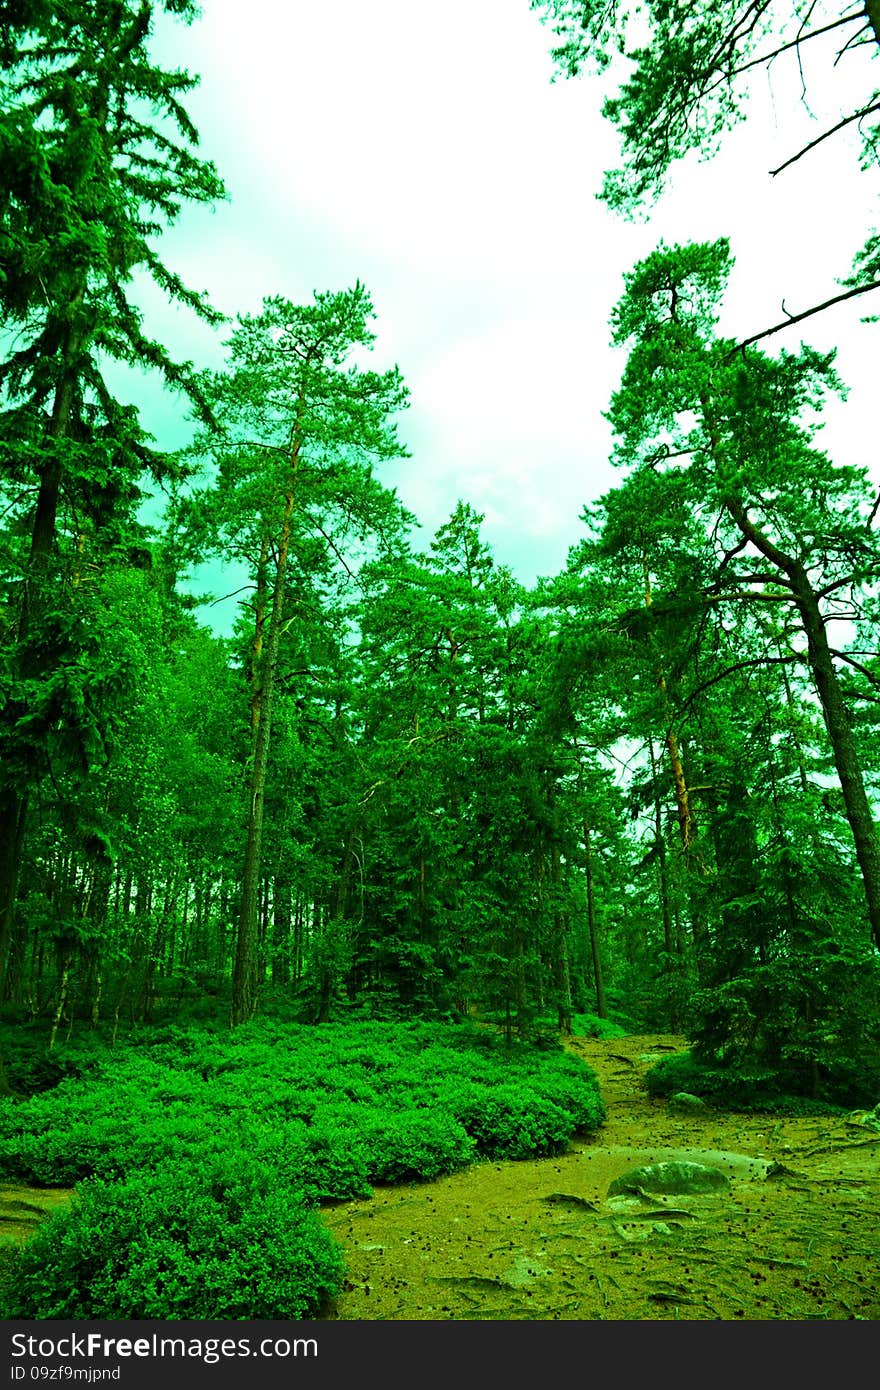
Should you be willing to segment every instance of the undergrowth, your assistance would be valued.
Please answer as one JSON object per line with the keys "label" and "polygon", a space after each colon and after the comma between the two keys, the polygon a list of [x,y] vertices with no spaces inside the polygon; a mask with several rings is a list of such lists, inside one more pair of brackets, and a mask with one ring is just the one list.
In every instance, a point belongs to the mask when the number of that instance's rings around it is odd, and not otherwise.
{"label": "undergrowth", "polygon": [[[586,1065],[562,1050],[517,1043],[507,1048],[500,1038],[465,1025],[370,1023],[309,1026],[262,1019],[229,1033],[205,1029],[158,1028],[115,1050],[95,1043],[59,1048],[52,1058],[58,1083],[47,1090],[48,1068],[35,1069],[36,1094],[0,1101],[0,1177],[37,1185],[78,1186],[79,1198],[64,1215],[54,1216],[0,1277],[0,1317],[72,1317],[285,1318],[314,1316],[339,1290],[342,1264],[315,1212],[320,1203],[367,1196],[374,1184],[432,1179],[480,1159],[521,1159],[563,1152],[574,1133],[594,1131],[605,1116],[595,1077]],[[228,1246],[229,1278],[220,1268]]]}
{"label": "undergrowth", "polygon": [[690,1051],[662,1058],[646,1073],[645,1082],[649,1094],[656,1097],[667,1097],[683,1091],[692,1094],[721,1109],[746,1113],[772,1113],[787,1116],[839,1113],[846,1108],[840,1104],[824,1100],[821,1096],[811,1097],[786,1089],[784,1074],[771,1068],[742,1064],[735,1066],[708,1065],[697,1060]]}

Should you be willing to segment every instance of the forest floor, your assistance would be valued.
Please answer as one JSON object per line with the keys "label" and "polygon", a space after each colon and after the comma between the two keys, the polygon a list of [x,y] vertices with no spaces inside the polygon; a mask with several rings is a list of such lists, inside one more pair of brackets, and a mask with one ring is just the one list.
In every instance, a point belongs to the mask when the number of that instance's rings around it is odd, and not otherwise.
{"label": "forest floor", "polygon": [[[343,1247],[348,1274],[343,1292],[325,1315],[330,1320],[839,1320],[880,1318],[880,1135],[844,1115],[791,1118],[712,1111],[682,1116],[646,1093],[643,1074],[659,1057],[686,1047],[684,1038],[651,1035],[604,1040],[572,1039],[568,1046],[595,1069],[608,1115],[599,1130],[556,1158],[484,1164],[432,1182],[376,1188],[372,1198],[326,1205],[321,1216]],[[608,1195],[611,1182],[635,1165],[677,1158],[721,1168],[731,1182],[722,1192],[682,1196]],[[0,1237],[21,1239],[70,1193],[0,1184]]]}
{"label": "forest floor", "polygon": [[[646,1093],[643,1074],[659,1057],[688,1046],[680,1036],[633,1036],[609,1040],[573,1039],[569,1046],[597,1072],[608,1115],[603,1127],[558,1158],[481,1164],[434,1182],[378,1189],[369,1200],[342,1202],[324,1210],[324,1218],[344,1249],[349,1278],[327,1317],[350,1320],[712,1320],[880,1319],[880,1136],[842,1116],[791,1118],[712,1111],[682,1116]],[[609,1183],[635,1165],[678,1158],[721,1168],[731,1182],[721,1193],[660,1197],[608,1196]]]}

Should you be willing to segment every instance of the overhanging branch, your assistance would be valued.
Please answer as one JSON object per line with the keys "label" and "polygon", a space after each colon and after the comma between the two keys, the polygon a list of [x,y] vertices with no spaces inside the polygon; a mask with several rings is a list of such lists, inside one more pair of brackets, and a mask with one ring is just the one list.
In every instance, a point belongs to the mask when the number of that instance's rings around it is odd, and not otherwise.
{"label": "overhanging branch", "polygon": [[790,664],[800,662],[801,658],[795,654],[786,656],[764,657],[748,659],[738,662],[704,682],[691,693],[679,708],[682,715],[697,698],[707,690],[737,671],[757,666],[776,664]]}
{"label": "overhanging branch", "polygon": [[875,280],[868,284],[855,287],[835,296],[812,308],[795,315],[790,315],[784,320],[741,341],[729,352],[728,357],[765,338],[821,312],[835,305],[880,288],[880,280]]}
{"label": "overhanging branch", "polygon": [[851,124],[862,119],[866,116],[880,110],[880,102],[876,102],[846,117],[812,141],[778,167],[769,171],[773,178],[792,165],[829,138]]}

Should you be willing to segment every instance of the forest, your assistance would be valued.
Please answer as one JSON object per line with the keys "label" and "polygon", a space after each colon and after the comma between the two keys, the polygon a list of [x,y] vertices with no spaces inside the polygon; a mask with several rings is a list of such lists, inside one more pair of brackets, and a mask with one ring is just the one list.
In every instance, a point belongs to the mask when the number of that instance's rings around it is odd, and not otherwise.
{"label": "forest", "polygon": [[[162,258],[162,230],[225,197],[222,169],[204,157],[186,104],[198,77],[162,66],[150,53],[156,15],[193,23],[193,0],[13,0],[0,15],[0,1037],[0,1179],[82,1193],[21,1248],[0,1246],[0,1309],[5,1317],[315,1318],[340,1289],[344,1262],[316,1211],[323,1202],[365,1197],[373,1184],[435,1179],[477,1161],[550,1157],[602,1125],[606,1109],[595,1071],[565,1048],[569,1038],[681,1035],[688,1048],[655,1069],[654,1094],[685,1093],[737,1111],[839,1115],[880,1101],[880,495],[877,475],[820,447],[825,403],[847,394],[833,357],[797,341],[796,317],[736,341],[718,331],[735,254],[729,241],[661,243],[626,274],[608,331],[625,364],[607,409],[619,482],[582,509],[582,537],[558,572],[527,586],[491,553],[481,513],[464,497],[427,541],[382,470],[408,453],[398,433],[410,402],[404,367],[374,370],[370,356],[382,310],[360,279],[294,303],[270,285],[260,310],[227,320]],[[620,133],[622,168],[608,172],[603,197],[624,216],[656,195],[671,165],[691,148],[711,152],[738,118],[738,83],[750,70],[831,34],[828,81],[841,83],[851,53],[880,46],[875,0],[821,20],[815,5],[650,0],[632,71],[604,112]],[[533,0],[563,78],[607,69],[629,30],[626,8],[576,0]],[[221,369],[184,360],[147,332],[139,295],[145,285],[214,329],[225,345]],[[148,414],[117,391],[119,365],[154,375],[178,394],[192,439],[174,452],[157,448]],[[230,635],[213,632],[192,577],[199,566],[234,560],[246,574]],[[858,122],[865,179],[877,173],[880,95],[847,91],[841,126]],[[870,229],[834,300],[858,300],[880,286],[880,235]],[[126,1262],[126,1231],[158,1233]]]}

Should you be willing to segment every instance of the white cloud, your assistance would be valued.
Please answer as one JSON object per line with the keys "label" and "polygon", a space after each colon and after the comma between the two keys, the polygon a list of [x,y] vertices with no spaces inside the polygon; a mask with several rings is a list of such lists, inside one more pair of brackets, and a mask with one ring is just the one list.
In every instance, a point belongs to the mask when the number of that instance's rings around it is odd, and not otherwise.
{"label": "white cloud", "polygon": [[[189,30],[167,24],[161,31],[161,56],[203,76],[191,105],[206,156],[214,158],[234,197],[214,213],[187,213],[166,243],[175,267],[230,312],[254,309],[268,292],[307,300],[314,289],[343,288],[360,277],[372,291],[378,315],[377,365],[398,360],[413,396],[402,430],[415,458],[385,472],[431,533],[462,497],[487,514],[487,537],[527,580],[561,566],[580,532],[579,508],[613,484],[604,411],[623,362],[608,346],[608,317],[628,268],[658,243],[730,235],[736,264],[722,327],[733,335],[749,334],[791,313],[832,294],[871,222],[875,191],[871,176],[859,172],[851,141],[830,142],[774,180],[766,172],[822,129],[799,104],[796,68],[777,66],[772,89],[756,88],[748,120],[729,136],[717,161],[687,160],[647,225],[619,220],[595,199],[604,168],[616,161],[617,137],[601,117],[599,87],[589,80],[551,84],[550,37],[523,0],[449,0],[437,7],[406,0],[336,0],[332,5],[293,0],[206,0],[203,19]],[[875,345],[851,304],[803,325],[802,337],[824,347],[839,341],[841,372],[853,388],[848,406],[832,412],[823,443],[855,462],[871,462]],[[174,339],[190,355],[205,348],[206,336],[175,317]],[[797,346],[798,332],[768,341],[768,348]]]}

